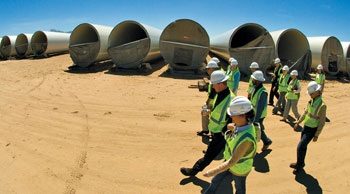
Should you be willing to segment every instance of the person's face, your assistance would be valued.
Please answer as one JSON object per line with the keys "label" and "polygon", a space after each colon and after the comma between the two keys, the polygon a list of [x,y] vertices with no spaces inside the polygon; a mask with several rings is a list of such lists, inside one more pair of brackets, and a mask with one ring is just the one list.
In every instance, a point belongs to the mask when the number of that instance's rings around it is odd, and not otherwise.
{"label": "person's face", "polygon": [[317,71],[319,74],[323,72],[321,71],[323,70],[319,69]]}
{"label": "person's face", "polygon": [[217,84],[213,84],[213,87],[216,92],[218,92],[222,91],[224,87],[223,88],[224,84],[223,83],[219,83]]}
{"label": "person's face", "polygon": [[207,71],[208,75],[210,76],[214,71],[214,69],[212,68],[208,68]]}
{"label": "person's face", "polygon": [[315,98],[318,96],[320,91],[319,90],[317,91],[313,92],[315,93],[310,94],[310,97],[314,99]]}
{"label": "person's face", "polygon": [[235,70],[237,67],[237,65],[231,65],[231,70]]}
{"label": "person's face", "polygon": [[254,68],[250,68],[251,73],[252,72],[255,72],[257,70]]}
{"label": "person's face", "polygon": [[279,67],[281,63],[276,63],[276,66]]}
{"label": "person's face", "polygon": [[296,79],[297,76],[295,75],[291,75],[291,77],[293,80]]}
{"label": "person's face", "polygon": [[255,87],[258,83],[257,79],[256,81],[254,78],[252,82]]}
{"label": "person's face", "polygon": [[285,75],[289,72],[288,71],[284,70],[283,73],[283,75]]}
{"label": "person's face", "polygon": [[232,122],[236,124],[241,122],[243,118],[244,119],[245,119],[245,115],[236,115],[234,116],[230,116],[232,120]]}

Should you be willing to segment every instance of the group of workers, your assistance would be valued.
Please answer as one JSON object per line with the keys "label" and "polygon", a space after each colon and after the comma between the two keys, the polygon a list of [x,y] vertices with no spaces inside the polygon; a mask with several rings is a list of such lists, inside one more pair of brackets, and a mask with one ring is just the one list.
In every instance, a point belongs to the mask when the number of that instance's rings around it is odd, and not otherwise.
{"label": "group of workers", "polygon": [[297,78],[298,74],[297,70],[293,70],[289,75],[289,66],[282,66],[280,59],[276,58],[274,61],[275,67],[272,78],[272,85],[269,98],[267,91],[263,84],[265,81],[264,73],[259,68],[259,63],[253,62],[250,66],[251,74],[247,91],[247,97],[241,96],[237,96],[237,91],[239,86],[240,74],[237,60],[233,58],[229,58],[229,65],[226,71],[220,66],[220,62],[218,58],[213,57],[208,63],[206,67],[210,80],[207,99],[201,111],[202,119],[202,130],[197,132],[198,135],[204,135],[208,134],[211,139],[205,152],[203,157],[198,160],[191,168],[180,168],[181,173],[186,176],[193,176],[202,171],[224,150],[224,162],[215,168],[206,171],[202,176],[209,177],[214,176],[211,183],[204,193],[215,193],[220,186],[223,179],[228,178],[235,183],[236,194],[246,193],[246,179],[253,166],[253,160],[257,150],[257,144],[261,139],[263,143],[262,151],[266,151],[273,142],[266,134],[263,122],[267,115],[267,108],[268,104],[273,106],[274,97],[279,98],[273,110],[273,113],[281,112],[283,117],[281,120],[287,122],[288,115],[291,107],[296,119],[294,130],[297,130],[299,124],[303,122],[304,126],[301,132],[301,138],[297,148],[297,162],[290,164],[294,174],[298,173],[305,165],[305,158],[307,147],[311,140],[316,141],[322,130],[325,123],[326,113],[326,105],[322,98],[322,93],[324,89],[325,79],[322,64],[317,67],[316,79],[308,84],[307,93],[311,98],[304,113],[300,117],[297,107],[298,101],[300,97],[301,85]]}

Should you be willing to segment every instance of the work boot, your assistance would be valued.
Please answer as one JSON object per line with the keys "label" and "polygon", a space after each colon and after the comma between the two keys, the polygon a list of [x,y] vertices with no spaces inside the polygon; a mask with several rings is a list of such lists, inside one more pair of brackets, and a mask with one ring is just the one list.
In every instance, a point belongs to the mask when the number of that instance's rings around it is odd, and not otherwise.
{"label": "work boot", "polygon": [[209,132],[210,131],[198,131],[197,134],[199,136],[207,135]]}
{"label": "work boot", "polygon": [[290,166],[290,168],[299,169],[297,168],[302,168],[306,165],[304,164],[305,165],[300,165],[297,163],[291,163]]}
{"label": "work boot", "polygon": [[198,171],[192,168],[181,168],[180,170],[183,175],[188,176],[195,176],[198,172]]}

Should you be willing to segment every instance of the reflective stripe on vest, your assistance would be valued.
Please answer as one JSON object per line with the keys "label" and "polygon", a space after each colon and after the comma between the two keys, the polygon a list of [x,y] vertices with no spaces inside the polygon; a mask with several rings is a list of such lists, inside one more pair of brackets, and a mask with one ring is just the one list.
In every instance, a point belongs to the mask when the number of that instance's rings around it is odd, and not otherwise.
{"label": "reflective stripe on vest", "polygon": [[291,80],[291,82],[288,86],[287,91],[288,92],[287,95],[287,99],[295,100],[299,98],[299,95],[294,93],[292,93],[292,91],[295,86],[299,81],[297,78],[292,82]]}
{"label": "reflective stripe on vest", "polygon": [[[231,92],[226,98],[217,105],[211,113],[210,115],[210,119],[208,127],[211,132],[216,133],[221,132],[223,127],[226,125],[226,120],[227,122],[226,116],[226,112],[228,107],[231,100]],[[213,104],[215,105],[217,97],[217,95],[216,94]]]}
{"label": "reflective stripe on vest", "polygon": [[[256,90],[256,93],[251,96],[251,101],[253,108],[255,115],[257,111],[257,109],[258,103],[260,99],[262,92],[266,92],[266,88],[265,87],[261,87],[257,92]],[[264,108],[263,112],[261,114],[260,118],[265,118],[267,115],[267,104]]]}
{"label": "reflective stripe on vest", "polygon": [[247,130],[238,135],[233,139],[229,138],[226,140],[226,144],[224,153],[224,157],[226,161],[230,159],[232,155],[236,150],[239,146],[240,144],[247,140],[253,143],[253,150],[249,153],[244,156],[234,165],[230,168],[230,170],[237,174],[244,174],[248,173],[251,169],[253,164],[253,159],[256,153],[257,147],[256,137],[255,133],[255,129],[253,125],[251,125],[251,127]]}
{"label": "reflective stripe on vest", "polygon": [[308,113],[307,113],[303,122],[304,122],[304,126],[305,125],[312,128],[317,127],[319,122],[319,111],[322,106],[325,105],[325,104],[321,97],[319,97],[311,106],[311,103],[308,103],[308,108],[307,106]]}
{"label": "reflective stripe on vest", "polygon": [[289,83],[287,83],[290,77],[290,76],[288,73],[283,79],[283,75],[281,75],[279,82],[279,89],[278,87],[279,92],[287,92],[288,84]]}

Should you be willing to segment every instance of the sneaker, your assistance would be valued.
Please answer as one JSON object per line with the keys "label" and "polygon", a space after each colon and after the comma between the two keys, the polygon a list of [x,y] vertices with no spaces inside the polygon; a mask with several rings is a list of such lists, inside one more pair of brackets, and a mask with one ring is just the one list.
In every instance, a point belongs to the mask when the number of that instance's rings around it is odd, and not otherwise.
{"label": "sneaker", "polygon": [[262,151],[267,151],[269,147],[272,143],[272,141],[268,144],[264,144],[262,148]]}
{"label": "sneaker", "polygon": [[201,136],[206,135],[210,132],[208,131],[199,131],[198,130],[197,135]]}
{"label": "sneaker", "polygon": [[194,176],[199,172],[197,171],[192,168],[181,168],[180,170],[183,175],[188,176]]}

